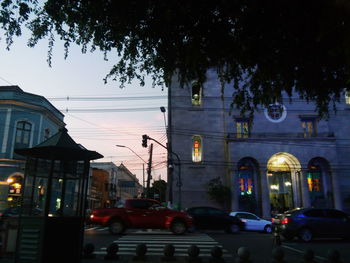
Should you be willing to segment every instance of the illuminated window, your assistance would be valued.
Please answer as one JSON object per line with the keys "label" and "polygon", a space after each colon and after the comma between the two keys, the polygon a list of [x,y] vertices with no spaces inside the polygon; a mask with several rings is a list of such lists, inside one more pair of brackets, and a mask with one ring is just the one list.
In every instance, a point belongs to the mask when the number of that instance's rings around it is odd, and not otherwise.
{"label": "illuminated window", "polygon": [[192,161],[195,162],[201,162],[202,160],[202,140],[201,136],[197,135],[194,135],[192,139]]}
{"label": "illuminated window", "polygon": [[253,186],[254,188],[253,179],[253,171],[251,167],[249,166],[242,165],[239,167],[238,176],[238,182],[240,195],[252,195],[253,193]]}
{"label": "illuminated window", "polygon": [[250,124],[248,119],[236,119],[236,134],[237,138],[248,138],[250,133],[249,126],[250,128]]}
{"label": "illuminated window", "polygon": [[305,119],[302,119],[301,122],[302,127],[303,131],[303,134],[304,138],[315,137],[316,135],[316,118],[309,118]]}
{"label": "illuminated window", "polygon": [[346,91],[345,94],[345,100],[346,104],[350,105],[350,91]]}
{"label": "illuminated window", "polygon": [[195,106],[199,106],[201,105],[202,91],[201,85],[197,82],[193,82],[195,83],[192,83],[192,105]]}

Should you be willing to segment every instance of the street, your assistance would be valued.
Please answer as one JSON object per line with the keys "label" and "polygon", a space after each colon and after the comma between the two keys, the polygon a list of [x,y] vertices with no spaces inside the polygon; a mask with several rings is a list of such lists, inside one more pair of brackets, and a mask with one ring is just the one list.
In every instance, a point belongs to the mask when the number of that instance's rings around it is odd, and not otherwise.
{"label": "street", "polygon": [[[186,257],[188,247],[192,244],[197,245],[200,249],[200,257],[209,259],[211,247],[218,246],[223,249],[223,257],[228,262],[232,262],[237,255],[237,249],[243,246],[248,248],[251,253],[251,258],[253,262],[270,262],[272,258],[272,251],[274,247],[273,238],[272,234],[266,234],[254,232],[242,232],[239,234],[227,234],[222,231],[207,231],[192,233],[188,233],[185,235],[174,235],[169,232],[156,230],[151,231],[133,230],[129,230],[125,235],[119,236],[114,236],[109,233],[107,228],[97,227],[88,227],[85,232],[85,244],[90,243],[94,243],[96,258],[102,258],[106,253],[106,248],[113,242],[119,244],[119,250],[118,254],[124,257],[135,255],[135,249],[137,245],[143,243],[147,245],[147,255],[152,256],[163,256],[163,249],[166,244],[173,244],[175,248],[175,257]],[[336,249],[340,252],[342,260],[346,260],[350,258],[349,243],[339,240],[317,240],[307,244],[299,242],[298,240],[288,241],[283,240],[282,247],[285,253],[285,260],[288,262],[297,262],[301,260],[304,252],[308,249],[312,249],[315,253],[315,259],[319,262],[325,262],[329,249]]]}

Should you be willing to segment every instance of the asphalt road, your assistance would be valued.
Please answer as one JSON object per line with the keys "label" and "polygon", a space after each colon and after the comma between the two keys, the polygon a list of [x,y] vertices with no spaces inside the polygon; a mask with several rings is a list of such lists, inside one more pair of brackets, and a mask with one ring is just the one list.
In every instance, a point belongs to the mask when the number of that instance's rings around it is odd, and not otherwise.
{"label": "asphalt road", "polygon": [[[241,247],[246,247],[250,252],[252,261],[262,263],[272,262],[272,252],[275,247],[274,242],[273,235],[254,232],[242,232],[239,234],[227,234],[222,231],[210,231],[198,232],[181,236],[177,236],[165,231],[128,231],[126,235],[118,236],[111,235],[105,228],[90,228],[85,231],[85,243],[94,243],[96,256],[102,259],[106,252],[108,245],[114,242],[119,244],[119,251],[122,256],[134,256],[135,246],[140,243],[145,243],[149,249],[147,253],[154,256],[162,255],[165,244],[171,243],[175,245],[175,255],[179,257],[186,257],[189,244],[196,244],[200,247],[203,258],[206,260],[210,257],[210,249],[214,246],[218,246],[223,249],[226,262],[233,262],[233,259],[237,257],[237,250]],[[306,244],[297,240],[287,241],[282,240],[281,248],[283,249],[286,262],[299,262],[303,259],[303,255],[308,249],[312,249],[315,253],[315,258],[317,262],[325,262],[329,249],[335,249],[339,251],[342,259],[345,262],[350,261],[350,243],[339,240],[316,240]]]}

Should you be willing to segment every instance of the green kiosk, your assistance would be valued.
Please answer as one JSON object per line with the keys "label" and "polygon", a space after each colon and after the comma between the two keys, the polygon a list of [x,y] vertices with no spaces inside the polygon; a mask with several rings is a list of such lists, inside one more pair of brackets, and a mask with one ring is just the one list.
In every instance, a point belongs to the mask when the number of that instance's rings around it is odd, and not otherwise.
{"label": "green kiosk", "polygon": [[86,149],[81,145],[76,143],[68,134],[66,129],[62,128],[54,135],[42,143],[32,148],[18,149],[14,151],[27,158],[25,170],[22,206],[17,237],[17,246],[15,257],[15,263],[81,262],[81,258],[83,242],[86,198],[87,194],[90,161],[104,157],[98,153]]}

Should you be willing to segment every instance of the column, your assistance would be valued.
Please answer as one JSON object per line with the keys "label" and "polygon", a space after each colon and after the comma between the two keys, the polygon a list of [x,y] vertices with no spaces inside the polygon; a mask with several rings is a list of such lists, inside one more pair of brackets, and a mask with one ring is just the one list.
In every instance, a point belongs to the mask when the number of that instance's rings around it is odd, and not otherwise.
{"label": "column", "polygon": [[302,206],[305,207],[310,207],[311,203],[310,200],[310,196],[308,188],[307,179],[307,169],[302,169],[300,172],[300,184],[302,199]]}
{"label": "column", "polygon": [[333,171],[334,172],[330,172],[330,175],[332,179],[332,183],[333,189],[332,188],[334,203],[334,207],[337,209],[342,210],[343,208],[342,200],[341,197],[341,193],[340,189],[339,184],[340,179],[338,174],[337,173]]}
{"label": "column", "polygon": [[270,191],[268,182],[267,177],[267,170],[262,170],[262,172],[260,175],[261,188],[262,208],[262,217],[267,219],[270,218],[271,218],[271,210],[270,197],[269,193]]}

